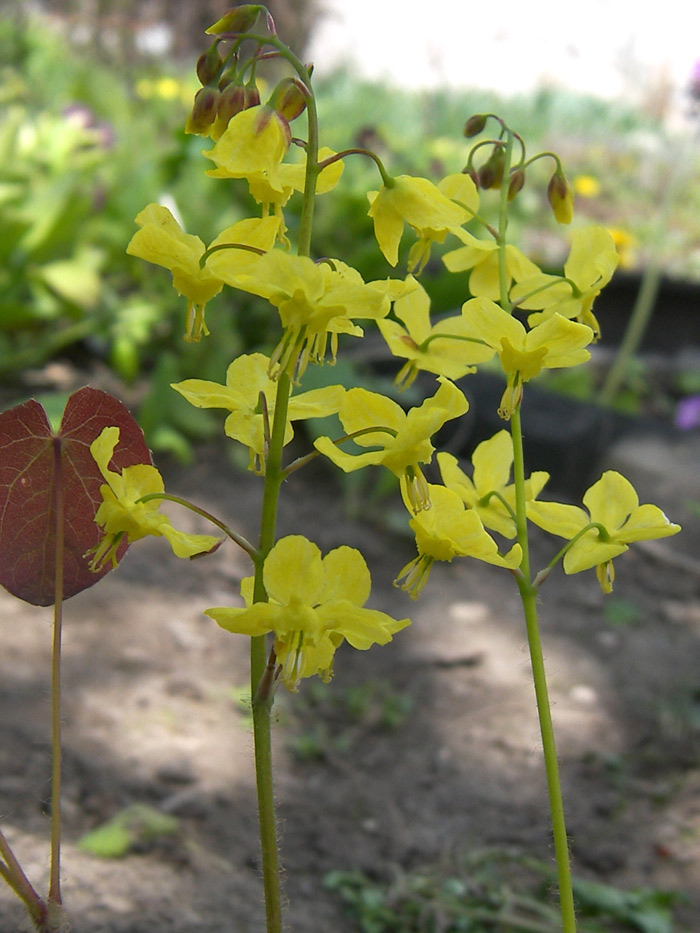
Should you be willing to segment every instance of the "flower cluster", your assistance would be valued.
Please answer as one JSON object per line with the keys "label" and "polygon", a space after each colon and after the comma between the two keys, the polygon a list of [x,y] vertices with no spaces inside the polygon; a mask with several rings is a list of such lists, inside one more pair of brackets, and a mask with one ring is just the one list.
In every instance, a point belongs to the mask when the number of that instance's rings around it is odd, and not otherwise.
{"label": "flower cluster", "polygon": [[[259,211],[222,231],[208,246],[182,229],[167,208],[153,203],[140,212],[128,252],[170,270],[175,289],[187,299],[186,338],[195,341],[209,333],[204,315],[206,303],[227,287],[261,298],[280,325],[275,346],[240,356],[229,365],[224,384],[191,377],[172,386],[195,407],[225,409],[224,433],[248,449],[250,469],[264,476],[285,476],[281,453],[294,437],[294,422],[338,416],[344,434],[316,436],[310,456],[321,455],[347,473],[369,466],[384,467],[397,478],[418,554],[398,572],[396,583],[415,598],[424,587],[434,562],[469,556],[523,576],[527,520],[568,542],[560,552],[566,574],[596,567],[603,590],[612,588],[612,561],[636,540],[673,534],[678,530],[654,505],[639,505],[634,490],[620,474],[608,472],[585,494],[582,507],[539,499],[549,475],[538,471],[527,478],[518,456],[519,415],[528,383],[546,369],[574,367],[587,360],[601,329],[592,309],[596,298],[613,274],[619,259],[612,236],[600,226],[575,228],[561,276],[545,272],[506,239],[506,211],[541,158],[557,162],[545,193],[557,222],[572,221],[574,191],[552,153],[526,158],[525,143],[498,118],[498,137],[473,146],[463,169],[436,180],[389,173],[377,155],[359,148],[340,153],[319,145],[310,71],[287,52],[272,30],[254,33],[264,8],[256,4],[233,9],[209,30],[216,38],[196,66],[201,85],[186,129],[214,140],[206,155],[211,179],[245,184]],[[344,641],[359,649],[387,642],[408,623],[364,607],[370,591],[369,571],[358,551],[342,546],[325,556],[305,537],[293,534],[254,556],[259,573],[241,584],[244,606],[207,611],[225,629],[254,636],[272,632],[280,679],[293,690],[304,676],[331,674],[335,649]],[[405,259],[405,273],[370,282],[338,258],[313,257],[311,222],[314,197],[332,191],[341,181],[344,158],[361,154],[374,160],[382,183],[368,194],[368,212],[378,247],[392,271]],[[96,567],[109,558],[122,536],[165,535],[180,556],[212,549],[214,538],[180,535],[143,495],[163,488],[152,467],[130,467],[119,476],[108,469],[113,434],[105,433],[92,447],[106,482],[97,519],[106,533],[92,560]],[[335,361],[341,338],[362,338],[366,321],[374,322],[391,354],[403,361],[396,383],[404,389],[421,373],[435,376],[435,390],[412,408],[364,386],[328,385],[306,391],[301,384],[308,366]],[[446,423],[467,413],[468,374],[484,363],[501,371],[505,385],[498,412],[509,426],[475,447],[470,465],[443,451],[436,458],[442,484],[425,476],[436,450],[432,440]],[[438,319],[431,316],[430,297],[418,278],[436,244],[446,244],[441,260],[450,274],[464,275],[464,301],[459,311]],[[285,58],[296,73],[281,80],[263,104],[254,77],[262,60]],[[302,208],[296,253],[291,250],[283,209],[301,193]],[[480,214],[484,191],[494,191],[501,204],[499,229],[492,228]],[[466,122],[465,137],[483,134],[493,115],[478,114]],[[293,137],[289,124],[306,112],[307,138]],[[244,40],[256,47],[246,58]]]}

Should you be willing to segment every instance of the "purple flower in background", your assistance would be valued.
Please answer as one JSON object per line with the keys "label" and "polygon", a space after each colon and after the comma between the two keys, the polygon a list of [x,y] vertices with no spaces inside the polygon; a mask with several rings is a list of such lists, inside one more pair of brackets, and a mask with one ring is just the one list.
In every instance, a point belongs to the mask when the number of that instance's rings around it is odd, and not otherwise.
{"label": "purple flower in background", "polygon": [[683,430],[690,430],[694,428],[700,427],[700,395],[693,395],[685,398],[680,401],[676,409],[674,422],[676,427]]}

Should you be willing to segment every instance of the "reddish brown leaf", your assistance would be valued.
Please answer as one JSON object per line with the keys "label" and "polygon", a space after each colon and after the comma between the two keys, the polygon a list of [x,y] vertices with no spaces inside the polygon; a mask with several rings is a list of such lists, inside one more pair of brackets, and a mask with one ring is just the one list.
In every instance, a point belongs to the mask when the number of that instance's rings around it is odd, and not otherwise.
{"label": "reddish brown leaf", "polygon": [[[99,490],[104,481],[88,448],[106,426],[119,426],[120,436],[110,467],[119,471],[136,463],[152,463],[141,429],[122,403],[103,391],[87,387],[76,392],[68,399],[58,434],[53,434],[43,407],[33,399],[0,415],[0,584],[16,596],[34,605],[46,606],[54,603],[56,556],[56,479],[62,477],[64,500],[64,527],[63,598],[67,599],[94,584],[112,568],[111,563],[97,573],[91,572],[84,554],[98,543],[102,534],[93,520],[101,499]],[[129,545],[126,540],[117,554],[120,560]]]}

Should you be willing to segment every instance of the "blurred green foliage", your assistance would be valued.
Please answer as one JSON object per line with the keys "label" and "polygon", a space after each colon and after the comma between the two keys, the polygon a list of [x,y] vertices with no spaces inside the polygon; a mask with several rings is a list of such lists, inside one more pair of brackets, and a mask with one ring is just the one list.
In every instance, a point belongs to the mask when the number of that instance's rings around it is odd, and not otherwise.
{"label": "blurred green foliage", "polygon": [[[206,142],[184,134],[183,128],[196,86],[193,64],[185,74],[166,61],[123,67],[97,60],[63,42],[38,19],[27,16],[0,20],[0,349],[0,380],[14,381],[20,371],[77,350],[105,361],[123,381],[143,380],[144,401],[139,416],[152,446],[186,458],[189,441],[217,432],[220,419],[195,413],[169,387],[169,382],[193,376],[223,381],[229,360],[242,351],[271,348],[277,320],[252,297],[226,290],[209,304],[206,318],[216,338],[194,345],[183,342],[185,302],[174,293],[168,272],[126,255],[125,248],[135,230],[134,216],[152,200],[167,204],[186,228],[208,242],[225,227],[255,211],[243,184],[223,184],[207,177],[201,151]],[[460,133],[466,116],[495,109],[528,138],[529,152],[556,147],[566,159],[567,172],[614,177],[616,164],[624,181],[607,182],[598,200],[581,201],[581,218],[606,223],[628,199],[644,217],[654,213],[641,199],[637,170],[649,161],[650,138],[658,151],[665,153],[663,132],[652,119],[618,105],[550,90],[504,101],[486,92],[408,92],[360,81],[343,70],[317,83],[323,142],[337,150],[362,144],[377,151],[392,172],[436,176],[463,168],[468,146]],[[347,159],[344,178],[333,194],[317,202],[314,253],[341,257],[369,279],[395,274],[375,247],[366,194],[380,183],[372,161],[356,155]],[[545,188],[552,166],[541,162],[528,171],[526,186],[513,207],[513,238],[527,234],[536,259],[548,263],[548,243],[563,243],[546,203]],[[456,308],[467,298],[463,277],[446,274],[437,248],[422,278],[438,313]],[[284,211],[292,240],[297,223],[294,198]],[[683,207],[696,220],[700,209],[690,194]],[[643,236],[643,221],[634,231]]]}

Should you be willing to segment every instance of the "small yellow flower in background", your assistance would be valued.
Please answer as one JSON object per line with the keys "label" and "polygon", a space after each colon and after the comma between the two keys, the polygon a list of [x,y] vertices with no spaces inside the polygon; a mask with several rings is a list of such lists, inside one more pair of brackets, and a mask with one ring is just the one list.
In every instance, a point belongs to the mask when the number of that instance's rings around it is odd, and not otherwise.
{"label": "small yellow flower in background", "polygon": [[125,534],[131,543],[148,535],[166,536],[176,557],[190,557],[211,552],[219,546],[221,540],[212,536],[184,533],[174,528],[167,516],[159,512],[161,500],[151,500],[144,503],[136,502],[144,495],[164,492],[163,480],[157,469],[149,464],[139,464],[124,468],[121,473],[109,469],[109,464],[119,439],[120,431],[118,427],[106,427],[90,446],[90,451],[107,484],[100,487],[102,501],[95,516],[95,522],[104,529],[104,538],[91,552],[90,570],[98,571],[109,559],[116,567],[116,553]]}
{"label": "small yellow flower in background", "polygon": [[252,603],[253,577],[242,580],[241,590],[246,608],[213,607],[205,612],[225,630],[254,637],[272,632],[282,681],[289,690],[296,691],[302,678],[318,675],[326,682],[332,677],[334,653],[344,640],[357,650],[366,650],[376,644],[387,644],[395,634],[410,624],[410,619],[396,620],[381,611],[364,608],[371,591],[370,573],[359,550],[343,545],[322,556],[318,546],[302,536],[293,535],[279,540],[270,551],[263,568],[263,580],[269,602]]}
{"label": "small yellow flower in background", "polygon": [[[577,538],[564,555],[563,566],[565,573],[571,574],[595,567],[603,592],[610,593],[614,577],[613,559],[628,550],[628,545],[636,541],[660,538],[673,535],[680,531],[680,526],[669,521],[661,509],[651,504],[639,505],[638,496],[631,483],[617,471],[606,471],[596,483],[591,486],[583,496],[583,504],[588,511],[576,506],[536,500],[527,503],[527,518],[549,533],[571,540]],[[591,523],[600,524],[604,530],[594,527],[577,537]]]}
{"label": "small yellow flower in background", "polygon": [[[249,448],[251,470],[260,474],[265,473],[265,444],[264,419],[261,408],[260,395],[265,397],[270,425],[274,416],[277,383],[268,376],[270,359],[261,353],[239,356],[228,367],[225,385],[205,380],[188,379],[171,386],[197,408],[224,408],[231,412],[225,422],[224,429],[226,434]],[[339,412],[345,391],[339,384],[294,395],[289,400],[283,445],[289,444],[294,436],[292,422],[312,418],[321,418]]]}
{"label": "small yellow flower in background", "polygon": [[421,469],[421,464],[429,463],[435,450],[430,439],[447,421],[462,416],[468,409],[468,403],[462,392],[452,383],[443,377],[438,377],[439,387],[434,396],[406,412],[395,401],[377,393],[356,386],[346,392],[339,414],[345,433],[367,432],[352,439],[358,447],[372,447],[377,449],[355,454],[342,450],[327,437],[320,437],[313,443],[317,450],[346,472],[351,472],[369,465],[384,465],[400,479],[402,491],[411,503],[414,512],[430,507],[427,483]]}
{"label": "small yellow flower in background", "polygon": [[637,253],[639,242],[636,236],[629,231],[615,227],[607,227],[606,229],[612,238],[618,254],[620,267],[627,269],[635,268],[637,264]]}
{"label": "small yellow flower in background", "polygon": [[403,175],[395,178],[391,187],[382,187],[379,192],[369,192],[370,208],[367,214],[373,218],[375,236],[380,249],[389,263],[394,267],[398,262],[398,250],[405,223],[417,230],[420,237],[432,239],[472,219],[469,211],[455,203],[434,184],[425,178]]}
{"label": "small yellow flower in background", "polygon": [[[454,273],[471,270],[469,281],[469,291],[475,297],[484,297],[496,302],[500,297],[500,284],[498,260],[498,245],[492,240],[480,240],[465,230],[456,229],[452,231],[465,245],[445,254],[442,258],[447,270]],[[539,268],[513,245],[507,244],[506,249],[507,284],[509,288],[513,280],[519,280],[540,272]]]}
{"label": "small yellow flower in background", "polygon": [[573,185],[575,194],[583,198],[592,198],[598,196],[601,190],[601,186],[599,182],[595,177],[588,175],[576,175],[573,180]]}
{"label": "small yellow flower in background", "polygon": [[477,510],[466,508],[458,493],[444,486],[429,484],[428,489],[431,507],[414,514],[413,504],[402,489],[404,503],[413,516],[408,524],[415,533],[418,556],[402,568],[395,581],[395,585],[409,592],[410,597],[416,599],[426,584],[432,566],[435,560],[451,562],[454,557],[471,557],[509,569],[517,569],[522,559],[521,545],[515,544],[506,555],[499,554],[497,544],[486,531]]}
{"label": "small yellow flower in background", "polygon": [[507,385],[501,401],[499,415],[507,421],[520,404],[523,385],[545,368],[564,368],[576,365],[590,359],[590,353],[584,348],[593,340],[593,331],[588,327],[555,314],[528,331],[521,322],[493,302],[472,299],[463,305],[463,312],[469,324],[471,336],[480,339],[496,351],[507,379]]}
{"label": "small yellow flower in background", "polygon": [[187,105],[191,96],[191,92],[182,81],[172,77],[163,76],[155,79],[142,78],[137,81],[134,87],[137,96],[145,100],[159,98],[170,101],[180,98]]}
{"label": "small yellow flower in background", "polygon": [[[223,250],[212,255],[213,267],[207,261],[202,269],[199,264],[206,248],[200,237],[185,233],[168,209],[158,204],[150,204],[136,216],[136,222],[141,229],[136,232],[127,247],[127,253],[171,270],[175,289],[188,300],[186,339],[196,341],[209,333],[205,323],[204,312],[206,303],[218,294],[227,280],[231,283],[234,272],[248,271],[260,257],[254,252],[239,249]],[[265,250],[272,248],[278,232],[278,221],[274,217],[241,221],[224,230],[210,245],[237,243]]]}
{"label": "small yellow flower in background", "polygon": [[270,187],[281,194],[284,188],[278,171],[290,143],[289,125],[275,110],[265,105],[258,105],[244,110],[234,115],[212,149],[203,151],[204,155],[216,164],[215,177],[236,178],[249,178],[264,174]]}
{"label": "small yellow flower in background", "polygon": [[[508,538],[514,538],[517,533],[513,515],[515,511],[515,486],[510,482],[513,459],[513,447],[510,432],[503,430],[479,444],[472,455],[473,477],[468,477],[460,467],[457,458],[448,452],[438,452],[437,459],[444,485],[457,493],[465,505],[477,512],[484,526]],[[535,471],[525,482],[526,500],[535,499],[550,477],[545,471]]]}
{"label": "small yellow flower in background", "polygon": [[611,279],[618,264],[618,255],[613,238],[605,228],[597,226],[577,230],[573,235],[569,255],[564,265],[564,276],[548,275],[538,270],[535,274],[521,278],[516,276],[518,283],[511,291],[510,299],[524,310],[538,309],[528,317],[528,323],[532,326],[539,324],[555,313],[569,319],[574,319],[590,327],[594,332],[596,339],[600,336],[600,327],[592,311],[593,304],[602,289]]}
{"label": "small yellow flower in background", "polygon": [[394,302],[393,313],[399,322],[385,318],[377,322],[378,326],[392,354],[398,357],[407,358],[407,362],[396,377],[396,381],[403,389],[411,384],[420,370],[444,376],[451,380],[456,380],[475,369],[474,364],[488,360],[493,356],[493,349],[471,339],[468,325],[463,315],[455,315],[444,318],[432,325],[430,317],[430,299],[422,286],[412,275],[405,280],[408,291]]}

